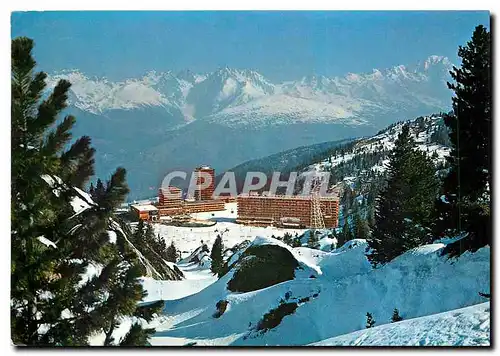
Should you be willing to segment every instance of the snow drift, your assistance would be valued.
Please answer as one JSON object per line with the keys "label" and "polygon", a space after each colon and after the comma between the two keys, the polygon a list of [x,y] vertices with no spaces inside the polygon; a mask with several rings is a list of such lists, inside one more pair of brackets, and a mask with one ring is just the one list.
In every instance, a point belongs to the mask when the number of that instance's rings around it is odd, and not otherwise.
{"label": "snow drift", "polygon": [[[258,237],[244,250],[239,251],[228,261],[228,265],[233,267],[219,280],[196,294],[165,303],[164,315],[165,321],[155,325],[157,332],[150,342],[154,345],[181,345],[191,342],[202,345],[304,345],[364,329],[367,311],[373,315],[377,326],[389,323],[394,308],[398,308],[404,320],[444,312],[485,302],[478,292],[490,292],[490,247],[485,247],[474,253],[465,253],[461,257],[450,259],[440,254],[445,244],[433,244],[420,247],[407,252],[381,268],[372,269],[365,256],[366,242],[362,240],[349,241],[339,249],[329,252],[299,248],[293,249],[275,239]],[[303,269],[297,269],[293,279],[282,281],[264,288],[247,292],[232,292],[226,287],[235,274],[246,250],[252,247],[270,245],[287,250]],[[259,330],[258,326],[265,316],[277,311],[283,304],[296,304],[294,308],[280,308],[289,310],[281,318],[278,325],[266,330]],[[216,318],[214,316],[223,300],[225,308],[223,314]],[[449,345],[451,339],[444,337],[440,345]]]}
{"label": "snow drift", "polygon": [[490,303],[488,302],[447,312],[403,321],[396,323],[384,325],[336,337],[312,344],[310,346],[444,346],[490,346]]}

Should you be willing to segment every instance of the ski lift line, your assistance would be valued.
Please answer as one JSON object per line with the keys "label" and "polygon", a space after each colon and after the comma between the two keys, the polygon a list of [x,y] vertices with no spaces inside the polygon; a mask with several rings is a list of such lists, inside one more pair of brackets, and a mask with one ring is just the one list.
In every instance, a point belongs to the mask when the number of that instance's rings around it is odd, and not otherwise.
{"label": "ski lift line", "polygon": [[316,178],[312,183],[311,206],[311,225],[313,233],[317,229],[325,229],[325,226],[323,217],[320,204],[319,196],[318,192],[320,187],[320,182]]}

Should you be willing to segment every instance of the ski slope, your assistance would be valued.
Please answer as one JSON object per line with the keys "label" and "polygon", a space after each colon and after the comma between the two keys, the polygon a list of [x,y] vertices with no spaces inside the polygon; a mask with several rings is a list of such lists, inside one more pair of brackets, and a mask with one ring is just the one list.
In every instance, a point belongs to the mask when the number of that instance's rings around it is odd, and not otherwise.
{"label": "ski slope", "polygon": [[[365,256],[366,242],[362,240],[352,240],[332,252],[288,247],[281,242],[268,237],[257,237],[252,244],[273,244],[288,249],[305,269],[290,280],[263,289],[245,293],[233,293],[227,289],[227,283],[232,278],[233,270],[217,281],[206,281],[206,288],[178,299],[180,295],[190,293],[198,288],[186,285],[193,282],[179,281],[163,284],[164,289],[160,292],[166,302],[163,315],[154,322],[156,333],[150,340],[152,345],[184,345],[188,343],[199,345],[264,346],[288,346],[313,344],[326,341],[349,345],[384,342],[398,333],[392,329],[396,324],[389,324],[393,309],[398,308],[405,322],[400,325],[409,325],[390,345],[412,344],[452,346],[456,344],[463,345],[486,345],[489,339],[486,314],[490,311],[483,308],[473,315],[458,316],[452,313],[432,321],[436,314],[475,305],[487,301],[477,292],[490,292],[490,247],[485,247],[474,253],[467,252],[458,258],[449,259],[441,254],[444,244],[438,243],[423,246],[407,252],[381,268],[372,269]],[[255,327],[266,313],[280,305],[286,299],[298,303],[298,307],[293,314],[285,316],[278,326],[266,332],[256,331]],[[388,324],[380,336],[366,337],[366,343],[348,338],[337,341],[336,337],[355,332],[364,332],[367,311],[372,313],[378,325]],[[402,334],[410,332],[415,319],[429,315],[423,328],[434,325],[436,329],[451,322],[445,321],[454,317],[454,324],[429,340],[423,332],[415,336]],[[227,300],[228,306],[221,318],[214,318],[216,303],[221,300]],[[203,279],[208,275],[198,268],[190,277]],[[474,327],[478,327],[476,334],[468,331]],[[158,292],[151,291],[146,283],[146,288],[151,295]],[[467,333],[471,334],[469,338],[461,337]],[[176,285],[184,291],[176,291]]]}
{"label": "ski slope", "polygon": [[217,281],[217,277],[212,274],[209,269],[198,269],[197,263],[190,263],[186,264],[179,264],[178,266],[181,270],[186,278],[179,281],[170,281],[158,280],[151,278],[143,277],[142,280],[143,288],[149,293],[143,301],[146,302],[161,300],[176,300],[197,293],[216,281]]}
{"label": "ski slope", "polygon": [[445,346],[490,346],[490,302],[432,315],[379,326],[324,340],[310,345],[311,346]]}

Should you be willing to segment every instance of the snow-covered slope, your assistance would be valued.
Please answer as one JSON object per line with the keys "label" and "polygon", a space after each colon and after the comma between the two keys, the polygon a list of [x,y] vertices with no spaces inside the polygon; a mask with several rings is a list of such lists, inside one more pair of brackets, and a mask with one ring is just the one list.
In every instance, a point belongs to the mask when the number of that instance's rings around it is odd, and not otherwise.
{"label": "snow-covered slope", "polygon": [[355,140],[346,147],[342,153],[339,149],[332,155],[328,155],[319,161],[306,167],[303,173],[328,171],[335,167],[349,163],[363,154],[376,153],[381,153],[380,160],[369,168],[373,171],[380,172],[385,171],[390,152],[394,147],[398,136],[404,124],[410,124],[410,133],[417,145],[418,149],[425,153],[437,163],[444,163],[446,158],[450,152],[450,147],[441,142],[437,138],[438,130],[444,130],[443,118],[439,115],[431,115],[407,121],[402,121],[392,125],[373,136],[369,137],[365,137]]}
{"label": "snow-covered slope", "polygon": [[396,323],[388,324],[332,338],[311,344],[311,346],[458,346],[490,346],[490,303],[488,302],[468,307],[423,317],[406,320]]}
{"label": "snow-covered slope", "polygon": [[[404,320],[445,312],[485,302],[478,292],[490,293],[490,247],[485,247],[474,253],[465,253],[460,258],[449,259],[441,254],[444,244],[427,245],[409,251],[383,267],[375,269],[371,268],[364,254],[366,243],[362,240],[352,241],[331,253],[303,248],[292,249],[271,238],[257,238],[253,244],[273,244],[289,249],[295,258],[316,272],[314,279],[309,273],[298,273],[293,279],[258,290],[244,293],[235,293],[228,290],[228,283],[233,276],[233,270],[214,283],[197,293],[181,299],[166,302],[163,317],[155,325],[157,332],[151,341],[153,345],[182,345],[193,342],[197,345],[306,345],[364,329],[367,311],[373,314],[377,325],[389,324],[393,309],[398,308]],[[476,337],[461,342],[482,345],[487,341],[486,317],[479,315],[480,324],[467,316],[462,318],[454,314],[449,314],[456,319],[449,329],[443,330],[442,337],[436,334],[428,343],[451,346],[476,323]],[[266,313],[278,310],[282,304],[295,305],[295,310],[286,314],[276,327],[262,331],[257,327]],[[214,317],[217,310],[216,303],[223,300],[229,303],[221,317]],[[442,316],[437,316],[442,326],[445,322]],[[480,314],[487,313],[485,308]],[[386,327],[394,327],[394,323]]]}

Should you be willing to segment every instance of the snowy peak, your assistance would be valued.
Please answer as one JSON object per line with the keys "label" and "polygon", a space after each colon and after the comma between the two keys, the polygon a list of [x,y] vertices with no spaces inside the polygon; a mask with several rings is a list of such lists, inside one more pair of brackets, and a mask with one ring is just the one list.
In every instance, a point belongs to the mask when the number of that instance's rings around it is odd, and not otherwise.
{"label": "snowy peak", "polygon": [[216,72],[217,77],[221,78],[224,86],[218,96],[223,98],[232,96],[237,98],[236,103],[243,103],[255,98],[265,95],[269,95],[274,93],[274,86],[259,73],[252,70],[238,70],[226,68]]}
{"label": "snowy peak", "polygon": [[432,76],[443,74],[443,72],[446,76],[453,65],[447,57],[435,55],[431,55],[422,62],[419,62],[415,65],[410,65],[408,66],[400,64],[386,69],[373,69],[372,73],[348,73],[344,78],[334,78],[333,80],[337,82],[343,82],[358,83],[380,81],[386,80],[391,81],[401,81],[416,82],[424,80],[443,79],[441,78],[435,78]]}
{"label": "snowy peak", "polygon": [[141,79],[130,79],[120,82],[111,82],[105,78],[90,78],[78,71],[73,71],[69,72],[62,72],[48,77],[48,89],[53,88],[59,79],[65,79],[71,82],[71,91],[73,100],[69,100],[71,104],[82,110],[96,114],[100,114],[107,110],[120,109],[131,109],[143,106],[160,106],[169,105],[168,99],[161,93],[153,88],[154,84],[158,82],[159,76],[151,72]]}
{"label": "snowy peak", "polygon": [[177,79],[183,80],[192,84],[195,84],[200,82],[206,79],[206,75],[199,74],[193,72],[188,69],[180,71],[176,74]]}
{"label": "snowy peak", "polygon": [[407,77],[414,75],[418,76],[425,75],[427,76],[432,75],[432,71],[437,73],[442,72],[447,72],[452,69],[453,65],[448,57],[435,55],[431,55],[423,61],[418,62],[416,65],[410,66],[398,65],[386,70],[387,73],[392,73],[400,76]]}
{"label": "snowy peak", "polygon": [[431,55],[424,62],[424,70],[428,70],[432,68],[431,67],[440,65],[449,70],[453,67],[453,65],[450,60],[446,57],[443,56]]}
{"label": "snowy peak", "polygon": [[194,116],[201,118],[215,114],[227,108],[245,104],[260,97],[271,95],[274,93],[274,85],[269,82],[260,74],[254,71],[248,70],[239,70],[228,68],[223,68],[207,75],[205,79],[193,87],[186,99],[186,104],[192,106],[195,110]]}
{"label": "snowy peak", "polygon": [[142,77],[113,82],[105,78],[91,78],[76,70],[56,73],[48,78],[52,87],[58,79],[68,79],[72,84],[71,104],[85,111],[102,114],[109,110],[130,110],[147,107],[162,107],[169,112],[180,112],[187,121],[206,119],[227,126],[241,125],[264,126],[271,124],[282,124],[314,122],[342,123],[348,125],[373,124],[373,120],[385,115],[388,121],[392,120],[391,115],[404,116],[421,110],[422,114],[448,109],[451,96],[445,84],[449,76],[448,72],[452,65],[447,57],[433,55],[413,66],[398,65],[387,69],[374,69],[369,73],[349,73],[342,77],[329,77],[312,74],[296,80],[273,83],[257,71],[225,67],[209,73],[201,74],[186,70],[175,73],[150,71]]}

